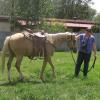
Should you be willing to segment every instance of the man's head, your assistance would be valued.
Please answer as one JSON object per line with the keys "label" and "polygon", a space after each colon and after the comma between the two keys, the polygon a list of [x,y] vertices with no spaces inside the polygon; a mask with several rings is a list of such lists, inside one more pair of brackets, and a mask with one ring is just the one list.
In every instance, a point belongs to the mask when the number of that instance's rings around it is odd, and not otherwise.
{"label": "man's head", "polygon": [[91,35],[92,34],[92,30],[89,28],[86,29],[86,34]]}

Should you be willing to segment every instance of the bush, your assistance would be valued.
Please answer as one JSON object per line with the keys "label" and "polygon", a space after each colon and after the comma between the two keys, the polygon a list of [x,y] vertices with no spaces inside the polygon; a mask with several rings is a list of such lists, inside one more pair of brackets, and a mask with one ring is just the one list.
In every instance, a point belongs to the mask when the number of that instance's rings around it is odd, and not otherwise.
{"label": "bush", "polygon": [[97,25],[92,28],[93,33],[100,33],[100,25]]}
{"label": "bush", "polygon": [[43,30],[50,33],[63,32],[67,31],[67,30],[62,24],[54,23],[50,23],[44,22],[42,23],[38,26],[37,27],[38,30]]}

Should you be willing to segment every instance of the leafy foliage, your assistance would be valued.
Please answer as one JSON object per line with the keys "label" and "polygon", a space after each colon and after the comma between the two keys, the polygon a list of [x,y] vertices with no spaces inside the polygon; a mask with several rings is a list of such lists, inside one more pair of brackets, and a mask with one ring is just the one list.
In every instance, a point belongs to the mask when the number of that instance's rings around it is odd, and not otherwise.
{"label": "leafy foliage", "polygon": [[92,0],[1,0],[0,3],[1,11],[0,9],[0,14],[5,15],[11,15],[12,11],[13,12],[15,16],[19,16],[23,18],[32,20],[36,20],[46,17],[44,18],[48,17],[63,18],[67,18],[71,19],[75,17],[77,17],[79,19],[92,19],[95,14],[96,11],[89,6],[92,2]]}
{"label": "leafy foliage", "polygon": [[89,6],[90,3],[91,5],[92,1],[93,0],[58,0],[58,2],[54,3],[59,5],[57,6],[56,6],[58,11],[57,14],[57,18],[61,18],[74,19],[72,18],[77,17],[79,19],[92,19],[95,14],[96,11]]}
{"label": "leafy foliage", "polygon": [[61,32],[65,32],[67,30],[62,24],[54,23],[49,23],[49,24],[46,22],[41,23],[38,27],[38,29],[45,30],[47,32],[52,33]]}
{"label": "leafy foliage", "polygon": [[99,24],[100,22],[100,13],[98,13],[94,18],[93,20],[97,23]]}
{"label": "leafy foliage", "polygon": [[96,25],[92,28],[92,30],[95,34],[96,33],[100,33],[100,24]]}
{"label": "leafy foliage", "polygon": [[100,33],[100,13],[99,13],[92,19],[94,20],[96,24],[93,28],[93,32],[98,33]]}

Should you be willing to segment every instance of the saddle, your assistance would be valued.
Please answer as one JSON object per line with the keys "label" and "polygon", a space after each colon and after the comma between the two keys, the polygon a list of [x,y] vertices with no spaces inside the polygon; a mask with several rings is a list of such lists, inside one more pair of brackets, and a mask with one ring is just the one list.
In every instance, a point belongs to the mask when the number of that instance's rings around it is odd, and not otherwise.
{"label": "saddle", "polygon": [[35,35],[35,36],[43,38],[41,37],[45,37],[43,29],[41,32],[32,33],[34,32],[30,29],[26,28],[25,30],[29,33],[31,34],[27,34],[31,36],[30,37]]}
{"label": "saddle", "polygon": [[35,57],[40,57],[38,58],[46,57],[47,56],[46,47],[46,35],[45,37],[44,33],[40,32],[32,33],[30,33],[26,31],[25,33],[24,31],[24,34],[25,38],[31,41],[32,41],[33,45],[33,51],[30,57],[28,58],[33,59]]}

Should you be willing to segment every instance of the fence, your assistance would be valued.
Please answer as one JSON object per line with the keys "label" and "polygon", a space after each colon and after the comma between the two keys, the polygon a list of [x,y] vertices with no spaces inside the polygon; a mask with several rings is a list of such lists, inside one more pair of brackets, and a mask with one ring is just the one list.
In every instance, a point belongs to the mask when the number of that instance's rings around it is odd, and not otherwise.
{"label": "fence", "polygon": [[11,34],[11,32],[2,32],[4,31],[0,32],[0,50],[2,50],[3,45],[5,38]]}
{"label": "fence", "polygon": [[100,33],[96,33],[94,34],[96,41],[97,50],[100,51]]}
{"label": "fence", "polygon": [[[7,36],[11,35],[11,32],[0,32],[0,51],[2,49],[4,41]],[[100,51],[100,33],[95,33],[94,35],[96,39],[96,42],[97,50]],[[55,50],[60,51],[64,51],[69,49],[66,47],[67,43],[63,43],[63,44]]]}

